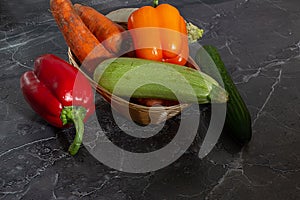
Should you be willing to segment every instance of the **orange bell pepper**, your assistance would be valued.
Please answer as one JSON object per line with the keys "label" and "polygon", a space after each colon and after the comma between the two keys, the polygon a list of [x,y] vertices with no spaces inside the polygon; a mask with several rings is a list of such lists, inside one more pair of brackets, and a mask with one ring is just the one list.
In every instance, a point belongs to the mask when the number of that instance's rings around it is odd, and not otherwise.
{"label": "orange bell pepper", "polygon": [[167,62],[181,65],[185,65],[187,61],[189,54],[188,40],[187,33],[186,25],[185,21],[176,8],[168,4],[161,4],[155,8],[151,6],[146,6],[142,7],[135,11],[129,16],[128,21],[128,30],[130,30],[132,36],[136,54],[136,57],[152,60]]}

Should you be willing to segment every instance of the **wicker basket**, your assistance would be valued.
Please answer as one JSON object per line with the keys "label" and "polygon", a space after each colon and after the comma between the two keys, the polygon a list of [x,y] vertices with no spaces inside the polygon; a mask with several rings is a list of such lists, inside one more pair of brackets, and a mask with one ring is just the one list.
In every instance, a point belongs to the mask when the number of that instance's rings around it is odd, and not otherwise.
{"label": "wicker basket", "polygon": [[187,104],[179,104],[171,106],[163,106],[149,107],[129,102],[115,95],[113,95],[99,85],[85,73],[80,69],[80,65],[77,62],[69,47],[68,52],[69,62],[78,69],[87,77],[91,84],[96,90],[106,101],[110,103],[113,109],[128,119],[132,119],[135,122],[143,125],[154,124],[158,124],[177,115],[184,109],[191,105]]}

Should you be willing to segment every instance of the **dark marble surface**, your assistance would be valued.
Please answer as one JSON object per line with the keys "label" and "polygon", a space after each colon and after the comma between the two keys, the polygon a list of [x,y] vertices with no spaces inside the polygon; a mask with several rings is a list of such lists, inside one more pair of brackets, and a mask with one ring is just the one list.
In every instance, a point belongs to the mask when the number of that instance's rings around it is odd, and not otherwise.
{"label": "dark marble surface", "polygon": [[[165,199],[169,200],[178,199],[216,199],[229,200],[238,199],[293,200],[300,199],[300,75],[300,0],[239,0],[167,1],[178,7],[186,19],[204,28],[206,32],[200,44],[212,44],[217,46],[251,113],[253,125],[253,138],[247,146],[240,148],[224,134],[211,153],[201,161],[197,156],[200,135],[185,154],[173,164],[159,171],[142,174],[131,174],[111,169],[95,159],[86,149],[82,148],[77,156],[72,157],[66,151],[74,133],[74,128],[62,130],[51,127],[42,119],[34,113],[24,100],[19,87],[19,77],[26,71],[32,69],[34,58],[45,53],[52,53],[67,60],[66,45],[49,10],[49,2],[44,0],[0,0],[0,73],[1,107],[0,162],[0,199],[111,199],[118,200]],[[75,1],[89,5],[105,13],[121,6],[134,7],[150,2],[137,0],[123,1],[115,0],[96,1]],[[111,135],[121,133],[112,121],[109,105],[99,98],[97,104],[99,120],[106,127],[104,132]],[[164,130],[171,138],[178,121],[178,117],[168,121]],[[93,132],[93,120],[87,124],[86,132]],[[124,136],[119,144],[124,146],[129,139]],[[204,122],[199,128],[205,128]],[[167,137],[162,141],[170,141]]]}

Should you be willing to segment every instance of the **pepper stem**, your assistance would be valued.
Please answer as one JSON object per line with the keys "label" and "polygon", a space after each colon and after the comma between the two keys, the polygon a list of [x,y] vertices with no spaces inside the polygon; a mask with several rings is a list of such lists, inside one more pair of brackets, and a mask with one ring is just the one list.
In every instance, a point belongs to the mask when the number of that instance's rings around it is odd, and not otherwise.
{"label": "pepper stem", "polygon": [[76,133],[75,137],[72,143],[69,147],[69,153],[73,156],[77,153],[81,145],[83,137],[84,129],[84,123],[83,121],[85,117],[86,113],[86,109],[82,107],[68,106],[67,106],[63,108],[61,115],[61,119],[63,123],[63,125],[69,124],[73,124],[75,125]]}
{"label": "pepper stem", "polygon": [[158,6],[158,0],[153,0],[153,6],[154,8]]}

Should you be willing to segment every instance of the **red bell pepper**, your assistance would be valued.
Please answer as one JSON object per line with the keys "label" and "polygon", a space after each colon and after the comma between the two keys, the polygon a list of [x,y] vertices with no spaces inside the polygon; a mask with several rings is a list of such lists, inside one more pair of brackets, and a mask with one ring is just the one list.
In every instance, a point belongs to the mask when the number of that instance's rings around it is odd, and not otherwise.
{"label": "red bell pepper", "polygon": [[21,88],[26,101],[27,101],[34,111],[42,117],[53,126],[61,128],[74,124],[76,129],[76,134],[73,142],[69,148],[70,155],[75,155],[78,151],[82,142],[84,127],[84,122],[95,111],[94,100],[94,94],[89,82],[85,76],[75,68],[68,63],[54,55],[47,54],[36,58],[34,65],[34,70],[26,72],[21,76],[20,83]]}
{"label": "red bell pepper", "polygon": [[135,48],[136,57],[142,58],[144,59],[160,61],[172,63],[180,65],[185,65],[189,56],[189,52],[187,30],[185,21],[176,8],[168,4],[161,4],[156,7],[158,2],[154,1],[155,8],[151,6],[144,6],[138,9],[131,14],[128,19],[128,30],[130,30]]}

